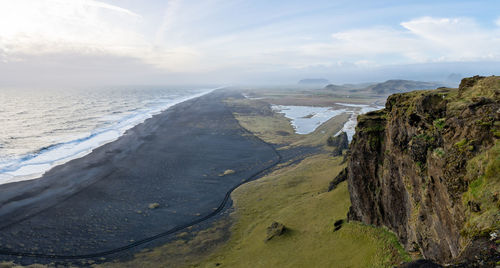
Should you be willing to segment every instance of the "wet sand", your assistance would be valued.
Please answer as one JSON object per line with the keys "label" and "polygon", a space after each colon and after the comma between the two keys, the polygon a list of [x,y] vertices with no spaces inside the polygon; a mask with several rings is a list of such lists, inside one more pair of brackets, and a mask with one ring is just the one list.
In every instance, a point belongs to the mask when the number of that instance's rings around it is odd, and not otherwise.
{"label": "wet sand", "polygon": [[[249,133],[240,126],[223,100],[229,97],[240,98],[241,94],[228,91],[219,90],[210,94],[179,104],[133,128],[116,141],[98,148],[88,155],[52,169],[39,179],[0,185],[0,250],[55,255],[73,255],[92,254],[114,249],[193,221],[211,213],[217,208],[229,190],[254,174],[279,160],[279,156],[272,147]],[[17,260],[15,256],[0,255],[0,260]],[[231,175],[219,176],[227,169],[235,170]],[[158,208],[148,208],[153,203],[159,203]]]}

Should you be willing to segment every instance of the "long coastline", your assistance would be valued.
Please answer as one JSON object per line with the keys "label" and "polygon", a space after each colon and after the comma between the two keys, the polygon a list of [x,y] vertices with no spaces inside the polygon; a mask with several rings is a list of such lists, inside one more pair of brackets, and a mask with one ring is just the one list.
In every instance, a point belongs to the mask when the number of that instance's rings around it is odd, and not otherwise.
{"label": "long coastline", "polygon": [[[240,96],[236,93],[218,90],[206,95],[178,104],[129,130],[117,140],[96,149],[90,154],[52,169],[39,179],[0,185],[0,248],[18,252],[29,252],[42,254],[67,255],[90,254],[123,246],[197,219],[213,212],[229,190],[271,163],[277,161],[278,157],[272,148],[242,128],[224,103],[224,98]],[[219,176],[227,170],[235,170],[233,174]],[[152,204],[157,204],[158,208],[148,208]],[[10,259],[4,255],[2,259]]]}
{"label": "long coastline", "polygon": [[143,122],[147,119],[166,110],[175,105],[204,95],[218,89],[223,89],[224,87],[200,90],[201,92],[173,99],[164,104],[149,108],[144,111],[130,115],[120,119],[109,126],[102,128],[96,128],[89,134],[83,137],[45,147],[32,154],[23,156],[18,159],[13,159],[0,165],[0,184],[36,179],[55,166],[63,164],[74,159],[82,157],[99,147],[117,139],[129,129]]}

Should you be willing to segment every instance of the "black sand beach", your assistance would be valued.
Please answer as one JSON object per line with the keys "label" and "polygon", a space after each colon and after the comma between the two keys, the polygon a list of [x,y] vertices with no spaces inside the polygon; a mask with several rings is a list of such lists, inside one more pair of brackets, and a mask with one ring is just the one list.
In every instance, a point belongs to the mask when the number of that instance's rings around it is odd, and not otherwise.
{"label": "black sand beach", "polygon": [[[8,184],[0,186],[0,249],[7,251],[54,255],[73,255],[92,254],[118,248],[193,221],[211,213],[217,208],[229,190],[257,172],[279,161],[279,157],[272,147],[244,130],[239,124],[223,101],[227,97],[242,97],[237,93],[219,90],[207,95],[179,104],[133,128],[116,141],[98,148],[88,155],[52,169],[39,179]],[[14,260],[15,256],[0,255],[0,260]],[[235,170],[232,174],[219,176],[227,170]],[[148,208],[153,203],[159,203],[158,208]]]}

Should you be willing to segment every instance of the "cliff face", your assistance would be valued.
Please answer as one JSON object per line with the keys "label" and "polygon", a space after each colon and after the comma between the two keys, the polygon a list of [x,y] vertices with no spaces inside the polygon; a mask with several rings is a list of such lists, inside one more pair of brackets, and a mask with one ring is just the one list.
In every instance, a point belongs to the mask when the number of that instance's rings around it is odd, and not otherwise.
{"label": "cliff face", "polygon": [[500,228],[500,174],[500,88],[500,77],[474,77],[463,80],[459,89],[442,89],[395,94],[388,98],[385,109],[367,114],[359,117],[356,133],[351,144],[347,170],[347,176],[352,206],[347,217],[369,224],[387,227],[396,233],[408,251],[419,251],[426,258],[445,263],[457,260],[466,247],[479,236],[486,235]]}

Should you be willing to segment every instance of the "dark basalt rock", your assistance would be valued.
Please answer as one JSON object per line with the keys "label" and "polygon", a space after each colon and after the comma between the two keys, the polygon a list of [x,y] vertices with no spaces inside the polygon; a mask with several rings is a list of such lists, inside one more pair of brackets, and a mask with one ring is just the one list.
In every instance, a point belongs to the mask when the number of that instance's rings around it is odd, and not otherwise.
{"label": "dark basalt rock", "polygon": [[333,147],[334,147],[333,153],[332,151],[333,156],[338,156],[342,155],[343,151],[344,150],[348,149],[349,144],[348,139],[347,133],[345,132],[341,132],[340,134],[336,136],[332,136],[327,139],[327,145]]}
{"label": "dark basalt rock", "polygon": [[[348,220],[355,220],[378,226],[385,226],[394,232],[407,251],[416,250],[425,258],[441,264],[454,263],[464,251],[468,241],[478,239],[471,235],[465,236],[464,230],[468,215],[482,213],[483,209],[480,203],[462,201],[464,195],[474,177],[467,177],[467,165],[475,156],[493,147],[499,137],[497,127],[500,123],[500,96],[499,92],[500,77],[491,77],[485,78],[476,76],[462,80],[459,90],[445,89],[412,92],[391,95],[387,100],[385,109],[360,116],[354,137],[349,148],[348,163],[345,174],[338,175],[346,176],[352,204],[348,214]],[[403,266],[407,267],[435,267],[433,266]],[[456,97],[462,93],[464,97]]]}
{"label": "dark basalt rock", "polygon": [[341,229],[343,225],[344,221],[345,220],[341,219],[336,221],[335,220],[334,227],[334,231],[337,231]]}
{"label": "dark basalt rock", "polygon": [[342,182],[347,180],[347,168],[345,168],[331,181],[328,188],[328,192],[329,192],[335,189],[339,183],[340,184]]}
{"label": "dark basalt rock", "polygon": [[439,268],[444,267],[440,265],[428,260],[417,260],[415,261],[414,261],[400,265],[398,268]]}

